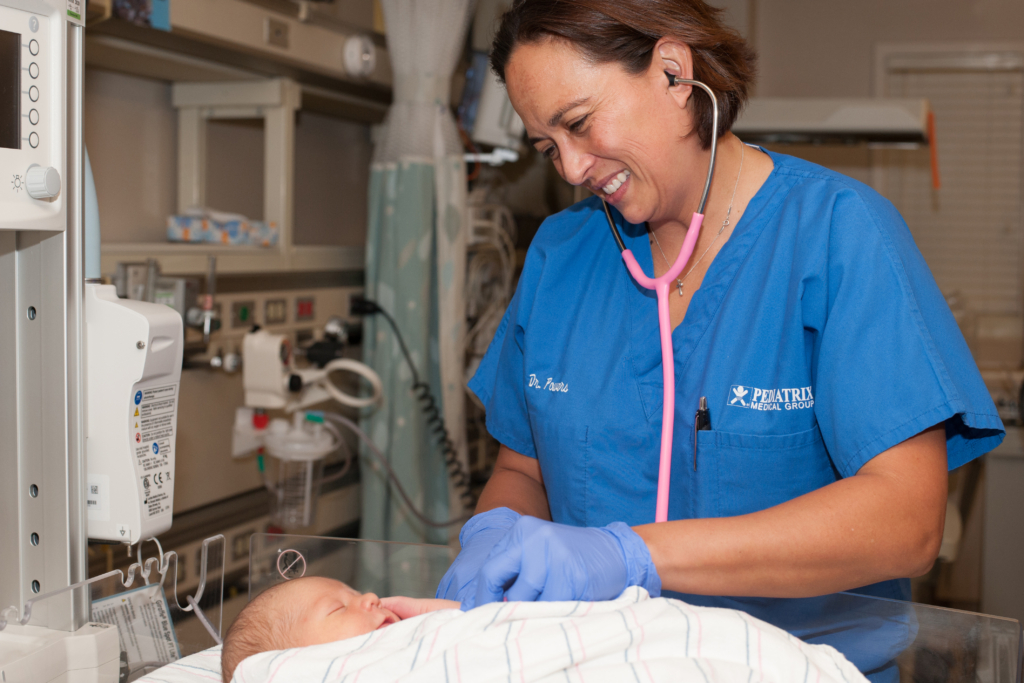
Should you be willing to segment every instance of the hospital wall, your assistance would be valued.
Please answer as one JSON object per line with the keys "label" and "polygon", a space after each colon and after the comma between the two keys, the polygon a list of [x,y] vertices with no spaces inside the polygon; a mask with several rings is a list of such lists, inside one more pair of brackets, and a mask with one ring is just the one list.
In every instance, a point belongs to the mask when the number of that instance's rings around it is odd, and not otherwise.
{"label": "hospital wall", "polygon": [[760,56],[760,75],[756,94],[762,96],[814,96],[867,97],[873,95],[874,47],[883,43],[1021,42],[1024,23],[1024,3],[1014,0],[863,0],[855,2],[808,0],[754,0],[752,38]]}

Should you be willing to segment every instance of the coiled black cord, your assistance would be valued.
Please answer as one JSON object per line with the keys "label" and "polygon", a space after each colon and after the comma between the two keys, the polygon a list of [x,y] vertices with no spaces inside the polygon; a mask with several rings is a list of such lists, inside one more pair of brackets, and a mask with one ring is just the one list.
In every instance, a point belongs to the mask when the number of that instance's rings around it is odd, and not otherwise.
{"label": "coiled black cord", "polygon": [[441,448],[450,480],[465,508],[471,510],[475,508],[476,502],[470,487],[470,479],[458,459],[456,451],[429,385],[421,379],[406,344],[396,323],[390,314],[374,301],[363,297],[353,297],[350,303],[350,312],[354,315],[367,315],[382,314],[393,330],[412,375],[413,380],[412,389],[420,403],[420,407],[427,420],[427,428],[434,436],[436,445]]}

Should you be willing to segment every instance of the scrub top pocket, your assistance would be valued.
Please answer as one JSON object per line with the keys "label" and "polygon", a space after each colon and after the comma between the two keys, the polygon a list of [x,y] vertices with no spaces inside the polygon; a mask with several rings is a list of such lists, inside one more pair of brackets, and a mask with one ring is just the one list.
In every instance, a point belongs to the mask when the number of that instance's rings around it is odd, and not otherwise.
{"label": "scrub top pocket", "polygon": [[770,508],[838,480],[819,431],[817,426],[804,431],[782,435],[750,435],[709,430],[697,432],[698,493],[697,517],[721,517],[742,515]]}

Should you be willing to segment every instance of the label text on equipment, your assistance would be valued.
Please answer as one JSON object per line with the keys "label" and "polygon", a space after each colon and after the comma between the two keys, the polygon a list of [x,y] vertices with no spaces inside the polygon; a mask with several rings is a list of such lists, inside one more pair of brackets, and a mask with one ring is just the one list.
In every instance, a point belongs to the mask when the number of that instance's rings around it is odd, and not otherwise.
{"label": "label text on equipment", "polygon": [[171,512],[171,481],[173,466],[173,451],[177,394],[177,384],[166,385],[139,389],[133,393],[130,403],[130,438],[144,495],[143,508],[143,517],[150,518]]}

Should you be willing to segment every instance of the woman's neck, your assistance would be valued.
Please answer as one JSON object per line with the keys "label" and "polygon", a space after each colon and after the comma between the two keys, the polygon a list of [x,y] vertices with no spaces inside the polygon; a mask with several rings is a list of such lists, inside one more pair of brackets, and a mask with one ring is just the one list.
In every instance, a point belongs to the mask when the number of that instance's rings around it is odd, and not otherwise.
{"label": "woman's neck", "polygon": [[[667,206],[664,217],[653,218],[648,224],[649,229],[657,235],[663,246],[668,242],[674,245],[673,253],[677,253],[695,214],[699,208],[707,177],[707,166],[711,158],[711,151],[702,149],[695,135],[687,142],[691,150],[683,150],[687,161],[687,172],[680,174],[676,186],[670,194],[678,199],[676,206]],[[710,225],[717,219],[718,224],[724,220],[737,179],[741,161],[743,143],[731,133],[727,133],[718,140],[717,157],[704,214],[704,225]]]}

